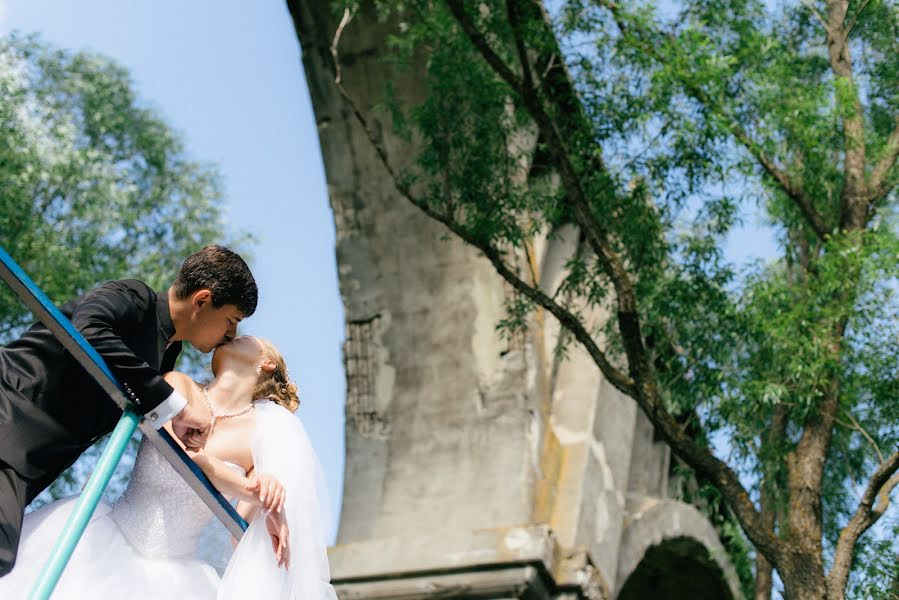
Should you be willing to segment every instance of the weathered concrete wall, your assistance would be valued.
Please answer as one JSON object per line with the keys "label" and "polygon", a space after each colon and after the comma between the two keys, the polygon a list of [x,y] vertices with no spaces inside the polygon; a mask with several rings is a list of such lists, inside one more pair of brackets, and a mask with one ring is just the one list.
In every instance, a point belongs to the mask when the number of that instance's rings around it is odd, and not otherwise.
{"label": "weathered concrete wall", "polygon": [[[495,336],[493,327],[502,314],[504,288],[487,263],[458,240],[440,240],[447,232],[397,195],[366,140],[330,87],[330,56],[319,51],[328,44],[336,22],[303,9],[311,32],[300,35],[308,50],[303,54],[313,95],[336,226],[340,286],[346,307],[348,339],[345,351],[348,365],[347,436],[349,457],[340,543],[422,532],[421,525],[433,523],[438,506],[440,520],[448,531],[491,526],[502,522],[529,523],[535,475],[532,442],[536,405],[530,385],[522,385],[530,369],[524,346],[510,347]],[[342,53],[348,65],[345,84],[352,94],[375,101],[382,91],[384,69],[379,63],[383,28],[353,27],[342,41]],[[476,511],[468,509],[473,493],[493,500]],[[398,89],[415,89],[414,81],[393,80]]]}
{"label": "weathered concrete wall", "polygon": [[[346,469],[343,506],[337,544],[330,552],[333,580],[343,598],[428,598],[432,597],[527,598],[612,597],[656,541],[635,525],[651,522],[636,516],[649,500],[666,496],[669,452],[653,440],[652,429],[631,401],[606,384],[585,352],[573,348],[570,359],[558,364],[551,358],[560,333],[556,321],[538,313],[529,335],[503,342],[495,332],[508,290],[489,263],[401,198],[370,144],[334,86],[329,47],[339,21],[328,0],[288,3],[303,49],[303,61],[315,111],[336,228],[339,282],[347,317]],[[385,38],[393,25],[379,23],[364,9],[345,32],[340,45],[344,85],[379,133],[387,152],[399,163],[408,158],[382,115],[371,108],[382,99],[384,81],[390,80],[401,99],[414,104],[425,93],[414,71],[397,75],[384,64]],[[535,268],[544,288],[555,287],[566,259],[576,250],[578,232],[572,229],[534,244]],[[665,521],[661,540],[685,536],[711,548],[715,531],[692,507],[666,500],[696,518],[686,519],[675,510],[675,525]],[[730,574],[729,566],[719,553],[712,560]]]}

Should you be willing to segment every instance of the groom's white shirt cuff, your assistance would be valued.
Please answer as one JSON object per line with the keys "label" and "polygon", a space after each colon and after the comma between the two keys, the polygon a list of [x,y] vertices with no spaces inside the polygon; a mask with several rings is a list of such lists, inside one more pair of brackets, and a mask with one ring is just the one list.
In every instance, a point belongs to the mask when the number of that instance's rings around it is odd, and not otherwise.
{"label": "groom's white shirt cuff", "polygon": [[160,429],[163,425],[174,417],[183,410],[187,403],[186,398],[177,392],[173,390],[170,396],[156,407],[145,415],[147,419],[156,429]]}

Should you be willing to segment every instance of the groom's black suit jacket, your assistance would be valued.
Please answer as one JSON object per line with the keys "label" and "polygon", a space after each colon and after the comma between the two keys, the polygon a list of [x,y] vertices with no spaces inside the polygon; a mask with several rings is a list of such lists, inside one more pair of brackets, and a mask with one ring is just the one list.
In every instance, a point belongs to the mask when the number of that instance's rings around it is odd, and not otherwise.
{"label": "groom's black suit jacket", "polygon": [[[76,460],[80,454],[100,437],[112,430],[122,413],[120,409],[62,346],[43,324],[37,322],[17,340],[0,349],[0,459],[33,483],[28,495],[33,497]],[[85,295],[64,305],[61,310],[101,355],[120,382],[127,384],[137,397],[136,410],[145,414],[156,407],[171,394],[172,388],[162,378],[161,373],[172,370],[181,348],[181,342],[168,343],[175,331],[169,312],[168,295],[164,292],[158,293],[136,279],[104,283]]]}

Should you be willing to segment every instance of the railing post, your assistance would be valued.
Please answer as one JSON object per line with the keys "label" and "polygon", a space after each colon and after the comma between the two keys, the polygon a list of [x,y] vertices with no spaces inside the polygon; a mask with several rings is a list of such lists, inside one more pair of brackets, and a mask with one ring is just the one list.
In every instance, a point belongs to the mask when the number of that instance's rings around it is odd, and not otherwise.
{"label": "railing post", "polygon": [[126,410],[113,431],[106,446],[74,507],[29,596],[29,600],[45,600],[49,599],[79,540],[91,518],[130,440],[140,421],[141,417],[130,410]]}

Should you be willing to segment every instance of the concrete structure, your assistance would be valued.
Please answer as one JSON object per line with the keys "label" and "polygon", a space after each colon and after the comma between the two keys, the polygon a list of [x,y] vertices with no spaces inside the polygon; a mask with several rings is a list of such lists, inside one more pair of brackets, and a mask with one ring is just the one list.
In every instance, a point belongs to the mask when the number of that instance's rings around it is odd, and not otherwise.
{"label": "concrete structure", "polygon": [[[713,528],[695,508],[668,498],[669,450],[654,440],[652,427],[632,402],[607,384],[587,356],[576,349],[564,363],[552,360],[560,329],[554,321],[537,314],[529,335],[504,341],[495,332],[509,290],[488,262],[402,199],[334,85],[329,47],[338,23],[329,0],[288,2],[303,49],[303,60],[317,121],[336,226],[339,275],[347,322],[346,468],[343,507],[337,545],[330,549],[332,577],[341,598],[645,598],[736,598],[736,578]],[[397,76],[380,61],[390,24],[379,24],[363,12],[340,41],[344,84],[377,128],[389,153],[401,161],[401,145],[372,107],[381,97],[388,76],[403,99],[414,102],[423,92],[414,72]],[[576,232],[570,231],[532,248],[542,285],[551,289],[575,244]]]}

